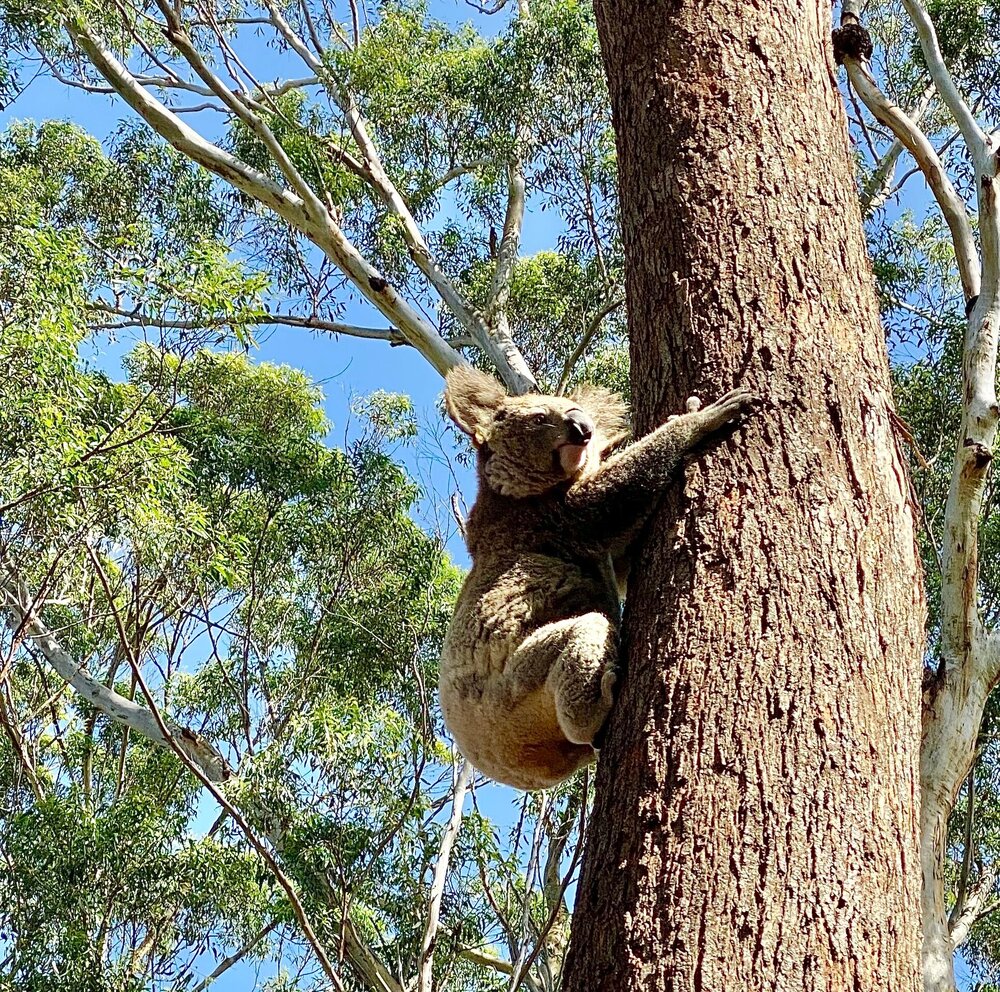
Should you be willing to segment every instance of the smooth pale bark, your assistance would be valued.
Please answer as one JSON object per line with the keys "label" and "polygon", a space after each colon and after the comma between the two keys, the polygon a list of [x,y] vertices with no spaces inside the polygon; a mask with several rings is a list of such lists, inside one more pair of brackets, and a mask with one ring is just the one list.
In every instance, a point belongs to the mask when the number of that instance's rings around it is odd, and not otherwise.
{"label": "smooth pale bark", "polygon": [[696,393],[707,402],[735,384],[751,385],[768,401],[763,409],[695,462],[682,493],[670,493],[630,576],[624,651],[627,669],[598,769],[597,794],[577,903],[564,987],[567,991],[870,990],[913,992],[920,987],[920,866],[918,854],[920,686],[925,610],[907,474],[894,429],[887,360],[862,233],[844,120],[830,53],[828,7],[777,1],[766,8],[716,0],[640,3],[600,0],[596,4],[618,139],[636,429],[644,434]]}
{"label": "smooth pale bark", "polygon": [[959,198],[935,151],[915,120],[892,105],[878,88],[865,60],[871,41],[859,24],[860,4],[855,0],[844,0],[839,44],[850,82],[873,116],[891,129],[919,166],[950,230],[966,300],[967,320],[962,359],[963,415],[945,513],[940,556],[942,567],[941,583],[940,666],[924,686],[923,741],[921,753],[921,860],[923,875],[923,971],[925,992],[955,992],[954,957],[978,916],[986,910],[997,875],[988,867],[973,884],[967,876],[972,851],[964,851],[963,877],[950,912],[946,910],[945,883],[949,823],[961,785],[970,773],[986,700],[1000,678],[1000,640],[996,631],[985,627],[979,613],[978,535],[984,489],[993,457],[1000,408],[996,395],[997,346],[1000,339],[1000,205],[997,198],[998,166],[993,137],[984,133],[947,70],[928,11],[916,0],[904,0],[904,6],[915,27],[932,82],[929,91],[938,95],[958,125],[977,176],[978,248],[965,203]]}

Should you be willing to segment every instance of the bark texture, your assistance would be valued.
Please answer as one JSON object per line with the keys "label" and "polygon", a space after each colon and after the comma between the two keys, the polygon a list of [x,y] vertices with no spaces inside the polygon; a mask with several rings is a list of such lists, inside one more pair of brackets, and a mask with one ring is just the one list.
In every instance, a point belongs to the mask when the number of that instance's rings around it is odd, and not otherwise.
{"label": "bark texture", "polygon": [[828,7],[777,0],[766,8],[728,0],[645,2],[595,0],[617,131],[632,347],[633,408],[638,434],[647,433],[695,392],[707,402],[735,384],[751,385],[768,400],[765,408],[690,466],[684,492],[669,494],[630,577],[625,640],[626,673],[598,766],[597,797],[578,895],[564,988],[568,991],[915,990],[920,986],[920,867],[918,854],[920,685],[925,610],[907,476],[894,429],[886,354],[862,232],[841,102],[835,86]]}

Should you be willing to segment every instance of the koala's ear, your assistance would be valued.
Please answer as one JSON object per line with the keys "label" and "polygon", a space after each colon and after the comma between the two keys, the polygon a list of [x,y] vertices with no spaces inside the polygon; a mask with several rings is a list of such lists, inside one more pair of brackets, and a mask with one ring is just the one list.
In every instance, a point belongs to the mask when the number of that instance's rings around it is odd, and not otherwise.
{"label": "koala's ear", "polygon": [[601,450],[603,454],[629,438],[631,434],[628,407],[620,395],[602,387],[584,384],[569,397],[592,417],[601,436]]}
{"label": "koala's ear", "polygon": [[470,436],[477,447],[484,445],[488,438],[489,428],[496,410],[506,397],[504,389],[494,378],[464,364],[452,368],[446,376],[445,402],[448,413],[459,428]]}

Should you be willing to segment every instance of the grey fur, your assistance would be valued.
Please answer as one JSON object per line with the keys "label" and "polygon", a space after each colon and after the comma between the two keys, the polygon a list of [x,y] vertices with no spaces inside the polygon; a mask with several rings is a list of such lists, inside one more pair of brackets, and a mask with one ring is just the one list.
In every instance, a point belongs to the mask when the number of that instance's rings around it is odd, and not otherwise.
{"label": "grey fur", "polygon": [[499,781],[525,789],[550,787],[594,758],[593,740],[611,709],[617,664],[620,604],[613,563],[635,538],[684,455],[699,442],[750,408],[757,400],[748,390],[736,389],[709,406],[676,417],[620,452],[610,453],[626,436],[626,407],[620,398],[605,390],[588,389],[568,397],[533,395],[508,397],[496,380],[465,365],[448,373],[445,396],[449,415],[472,439],[478,453],[479,494],[467,521],[467,542],[474,563],[459,596],[442,654],[440,688],[445,721],[462,751],[476,767]]}

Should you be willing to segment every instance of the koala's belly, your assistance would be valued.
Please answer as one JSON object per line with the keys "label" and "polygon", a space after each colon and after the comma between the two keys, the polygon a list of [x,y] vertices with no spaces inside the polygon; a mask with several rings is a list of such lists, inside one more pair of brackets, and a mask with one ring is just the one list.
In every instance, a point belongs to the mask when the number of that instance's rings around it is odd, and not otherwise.
{"label": "koala's belly", "polygon": [[463,754],[476,768],[499,782],[526,790],[546,788],[556,784],[576,770],[594,759],[595,751],[588,745],[574,744],[567,740],[558,726],[552,695],[542,687],[511,707],[502,707],[488,691],[476,702],[442,683],[441,700],[446,724]]}

